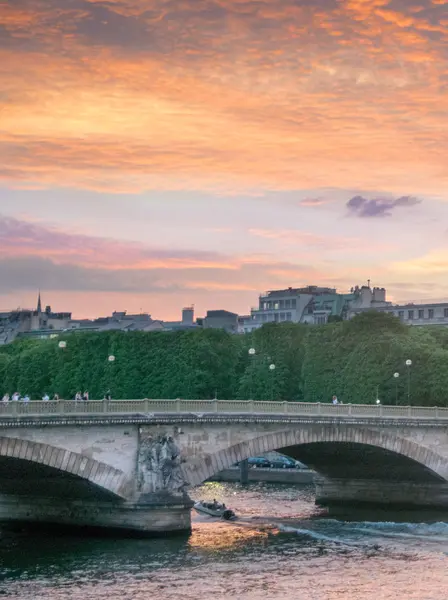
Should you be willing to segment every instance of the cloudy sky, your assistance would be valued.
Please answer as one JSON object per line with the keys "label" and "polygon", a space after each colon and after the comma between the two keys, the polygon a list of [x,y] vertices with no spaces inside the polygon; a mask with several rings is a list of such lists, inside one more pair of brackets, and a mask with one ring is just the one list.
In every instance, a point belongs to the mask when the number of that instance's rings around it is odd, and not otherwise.
{"label": "cloudy sky", "polygon": [[183,305],[195,303],[197,315],[217,307],[247,313],[263,289],[310,284],[333,285],[342,291],[367,281],[387,288],[390,300],[448,299],[448,0],[6,0],[0,7],[0,309],[33,306],[40,287],[44,302],[82,317],[109,313],[113,310],[146,311],[159,318],[177,318]]}

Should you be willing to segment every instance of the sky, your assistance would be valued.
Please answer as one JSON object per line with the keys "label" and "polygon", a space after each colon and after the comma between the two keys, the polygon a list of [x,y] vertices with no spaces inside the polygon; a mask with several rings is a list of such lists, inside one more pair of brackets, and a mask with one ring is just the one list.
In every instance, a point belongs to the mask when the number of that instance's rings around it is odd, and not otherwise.
{"label": "sky", "polygon": [[387,289],[388,298],[396,302],[448,299],[448,0],[5,0],[0,9],[0,309],[35,306],[39,288],[43,303],[80,318],[110,314],[113,310],[144,311],[159,319],[178,319],[183,306],[194,304],[198,317],[211,309],[226,309],[246,315],[264,290],[312,284],[332,286],[343,292],[368,282]]}

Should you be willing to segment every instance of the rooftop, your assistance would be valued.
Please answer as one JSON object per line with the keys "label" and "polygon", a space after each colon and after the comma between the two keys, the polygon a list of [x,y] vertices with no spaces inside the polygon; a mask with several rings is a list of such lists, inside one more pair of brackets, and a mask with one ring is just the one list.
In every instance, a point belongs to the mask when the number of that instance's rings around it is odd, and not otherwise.
{"label": "rooftop", "polygon": [[312,295],[333,294],[337,293],[335,288],[323,287],[311,285],[305,287],[299,288],[294,288],[290,287],[285,289],[279,290],[271,290],[264,293],[260,294],[261,297],[269,297],[269,298],[303,294]]}

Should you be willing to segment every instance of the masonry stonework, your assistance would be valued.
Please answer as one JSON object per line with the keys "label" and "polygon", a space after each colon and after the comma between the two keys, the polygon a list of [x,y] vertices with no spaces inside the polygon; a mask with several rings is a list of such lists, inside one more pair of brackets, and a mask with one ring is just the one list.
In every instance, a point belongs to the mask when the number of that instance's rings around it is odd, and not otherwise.
{"label": "masonry stonework", "polygon": [[403,419],[386,420],[309,417],[283,417],[279,415],[137,415],[124,417],[110,416],[20,418],[0,422],[0,520],[52,522],[123,529],[141,533],[153,533],[189,531],[191,502],[186,492],[187,487],[196,486],[234,463],[274,450],[279,450],[307,464],[321,475],[317,483],[317,500],[325,504],[374,502],[385,505],[405,503],[416,506],[448,507],[448,422],[410,421]]}

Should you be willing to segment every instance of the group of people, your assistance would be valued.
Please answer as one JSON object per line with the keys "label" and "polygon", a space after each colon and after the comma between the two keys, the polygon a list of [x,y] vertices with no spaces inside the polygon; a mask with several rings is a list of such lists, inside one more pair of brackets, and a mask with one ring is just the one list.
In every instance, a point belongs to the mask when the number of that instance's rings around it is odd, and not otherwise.
{"label": "group of people", "polygon": [[[5,393],[2,398],[2,402],[6,404],[13,400],[15,402],[20,401],[25,402],[25,403],[30,401],[30,397],[27,393],[22,396],[19,392],[16,392],[10,396],[8,393]],[[50,399],[49,395],[46,392],[42,397],[42,401],[49,401]],[[55,401],[59,400],[59,395],[55,393],[52,399]]]}
{"label": "group of people", "polygon": [[[5,405],[11,401],[17,402],[20,401],[25,403],[30,402],[30,397],[27,393],[22,396],[19,392],[16,392],[11,395],[9,393],[5,393],[2,398],[2,401]],[[83,392],[85,393],[77,392],[73,398],[74,401],[89,401],[89,391]],[[110,390],[105,393],[103,400],[111,400],[112,398]],[[46,392],[41,399],[42,401],[46,402],[50,401],[50,397]],[[59,401],[60,399],[59,395],[56,392],[51,399],[51,400],[55,401]]]}

